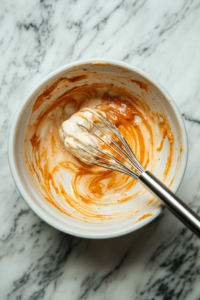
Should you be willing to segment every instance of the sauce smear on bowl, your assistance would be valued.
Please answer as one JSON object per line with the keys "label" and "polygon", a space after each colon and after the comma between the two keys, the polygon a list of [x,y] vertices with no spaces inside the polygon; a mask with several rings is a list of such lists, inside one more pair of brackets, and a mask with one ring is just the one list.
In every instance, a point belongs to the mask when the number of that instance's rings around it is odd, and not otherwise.
{"label": "sauce smear on bowl", "polygon": [[57,97],[48,103],[41,109],[42,105],[49,100],[52,92],[60,84],[56,82],[46,89],[43,94],[39,96],[32,110],[32,113],[26,131],[24,146],[26,165],[30,175],[36,187],[46,200],[57,208],[61,212],[73,218],[87,222],[91,220],[98,223],[99,221],[130,217],[130,210],[132,214],[137,213],[138,208],[126,209],[107,210],[108,206],[115,207],[119,207],[123,204],[140,196],[147,192],[142,188],[136,188],[134,193],[129,193],[137,184],[136,180],[126,175],[94,166],[86,164],[67,151],[59,137],[59,129],[62,123],[66,120],[73,114],[85,107],[96,108],[106,113],[126,139],[139,161],[144,167],[152,172],[156,169],[159,163],[160,154],[166,142],[168,145],[168,152],[165,158],[166,162],[160,178],[164,181],[169,172],[172,161],[173,154],[174,138],[165,116],[157,113],[150,109],[147,103],[141,99],[138,95],[128,92],[123,88],[108,84],[95,83],[90,85],[85,85],[76,87]]}

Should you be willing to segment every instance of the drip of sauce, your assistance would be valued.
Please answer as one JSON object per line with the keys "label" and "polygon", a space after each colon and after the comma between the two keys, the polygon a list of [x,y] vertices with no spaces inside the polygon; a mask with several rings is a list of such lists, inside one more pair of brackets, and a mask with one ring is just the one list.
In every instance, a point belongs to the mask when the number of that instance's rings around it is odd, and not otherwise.
{"label": "drip of sauce", "polygon": [[[41,193],[45,199],[63,213],[73,218],[87,222],[91,220],[108,220],[127,217],[126,216],[130,217],[130,210],[103,213],[101,208],[113,205],[119,206],[121,203],[125,203],[142,195],[145,191],[141,189],[131,196],[129,193],[137,183],[136,179],[131,178],[126,175],[94,166],[86,164],[75,157],[67,151],[59,137],[59,129],[62,123],[73,114],[86,107],[96,108],[104,112],[113,122],[128,142],[131,148],[142,165],[149,170],[153,172],[159,162],[158,157],[163,148],[166,141],[168,141],[168,155],[166,159],[166,165],[163,171],[162,180],[164,181],[169,172],[172,161],[174,139],[169,125],[164,115],[153,112],[145,101],[141,101],[137,96],[128,92],[124,89],[110,84],[95,83],[90,85],[83,85],[71,89],[47,104],[35,119],[35,114],[44,102],[49,100],[53,92],[58,86],[58,80],[43,92],[36,101],[27,127],[24,146],[26,165],[30,175],[36,187]],[[65,187],[66,183],[71,181],[71,191]],[[72,78],[62,79],[59,80],[72,80]],[[146,84],[144,87],[141,82],[142,87],[147,89]],[[76,77],[77,81],[81,78]],[[144,216],[150,216],[150,214]]]}
{"label": "drip of sauce", "polygon": [[95,65],[106,65],[106,63],[102,62],[96,62],[91,64]]}
{"label": "drip of sauce", "polygon": [[146,218],[152,216],[154,214],[147,214],[143,215],[140,219],[139,217],[138,222],[145,219]]}

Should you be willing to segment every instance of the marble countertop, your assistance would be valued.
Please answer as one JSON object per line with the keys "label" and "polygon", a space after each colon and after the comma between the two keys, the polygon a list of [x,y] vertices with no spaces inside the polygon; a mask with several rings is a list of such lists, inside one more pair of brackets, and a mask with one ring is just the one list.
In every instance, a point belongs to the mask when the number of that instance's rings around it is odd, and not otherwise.
{"label": "marble countertop", "polygon": [[85,299],[90,300],[113,299],[153,300],[200,299],[200,241],[165,209],[163,214],[148,226],[138,231],[122,237],[106,240],[90,240],[73,237],[58,231],[43,222],[28,206],[18,192],[10,172],[7,157],[7,139],[10,125],[14,114],[21,101],[34,86],[48,73],[65,64],[84,58],[103,57],[125,61],[144,70],[159,80],[175,100],[185,120],[189,142],[189,158],[186,173],[177,194],[196,211],[200,213],[200,163],[199,159],[200,139],[200,0],[159,1],[139,0],[82,1],[18,0],[1,1],[0,20],[0,167],[0,299],[33,300]]}

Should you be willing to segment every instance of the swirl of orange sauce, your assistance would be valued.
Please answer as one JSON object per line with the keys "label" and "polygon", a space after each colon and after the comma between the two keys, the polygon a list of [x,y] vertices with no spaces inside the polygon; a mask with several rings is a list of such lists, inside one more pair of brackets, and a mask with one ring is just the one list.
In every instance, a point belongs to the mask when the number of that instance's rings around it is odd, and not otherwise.
{"label": "swirl of orange sauce", "polygon": [[[84,221],[93,220],[108,220],[128,216],[128,210],[120,211],[106,210],[110,205],[118,207],[121,204],[137,198],[143,191],[138,191],[133,194],[129,193],[138,182],[134,179],[123,174],[86,164],[81,161],[68,152],[61,141],[58,132],[61,124],[73,114],[86,107],[96,108],[104,112],[114,123],[128,142],[131,148],[142,165],[152,172],[158,163],[159,154],[163,147],[166,138],[169,142],[169,147],[168,156],[165,168],[163,172],[163,179],[166,177],[169,171],[173,154],[173,147],[174,139],[165,116],[153,112],[145,101],[141,101],[137,96],[126,91],[122,88],[107,84],[95,84],[80,86],[73,89],[56,98],[45,106],[35,118],[35,114],[40,107],[44,100],[48,102],[48,94],[46,90],[37,100],[33,108],[32,113],[26,131],[24,150],[27,168],[32,179],[36,187],[47,201],[53,205],[60,211],[71,217]],[[50,86],[49,91],[53,91]]]}

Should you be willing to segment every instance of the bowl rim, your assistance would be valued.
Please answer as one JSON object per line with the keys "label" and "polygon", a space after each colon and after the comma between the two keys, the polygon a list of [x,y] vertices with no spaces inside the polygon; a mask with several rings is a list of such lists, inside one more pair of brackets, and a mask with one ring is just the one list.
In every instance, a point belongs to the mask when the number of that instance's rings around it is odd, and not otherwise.
{"label": "bowl rim", "polygon": [[172,190],[176,192],[182,181],[186,169],[188,156],[188,142],[186,128],[181,114],[174,100],[163,86],[153,77],[142,70],[130,64],[118,60],[99,58],[93,58],[91,59],[86,59],[72,62],[57,69],[50,73],[37,83],[23,100],[19,106],[15,114],[10,127],[8,142],[8,159],[12,176],[19,191],[23,198],[32,210],[44,221],[55,228],[63,232],[77,237],[95,239],[102,239],[118,237],[137,230],[153,221],[163,210],[163,206],[160,206],[153,215],[129,226],[120,230],[118,229],[111,232],[87,232],[77,229],[68,228],[50,216],[35,203],[25,189],[18,173],[15,157],[15,138],[17,125],[25,106],[34,93],[46,82],[61,73],[75,66],[79,66],[87,64],[99,63],[100,62],[110,65],[118,66],[137,73],[146,79],[160,90],[160,91],[169,102],[175,114],[180,127],[182,130],[182,142],[184,150],[182,160],[182,172],[178,179],[174,185]]}

